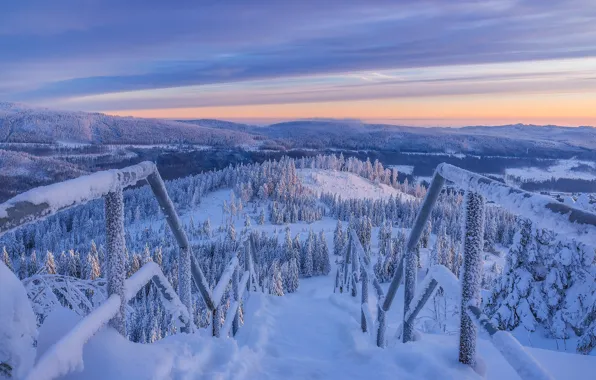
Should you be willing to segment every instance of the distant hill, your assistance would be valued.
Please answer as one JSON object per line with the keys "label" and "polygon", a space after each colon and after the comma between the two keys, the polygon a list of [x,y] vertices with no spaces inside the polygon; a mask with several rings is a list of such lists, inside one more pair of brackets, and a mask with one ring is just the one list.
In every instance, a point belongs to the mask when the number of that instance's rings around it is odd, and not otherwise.
{"label": "distant hill", "polygon": [[128,117],[119,117],[96,113],[58,111],[47,109],[30,107],[8,103],[0,103],[0,142],[54,143],[63,141],[83,143],[102,144],[137,144],[188,143],[215,146],[231,146],[254,143],[252,135],[229,129],[213,128],[195,123],[191,123],[158,119],[148,119]]}

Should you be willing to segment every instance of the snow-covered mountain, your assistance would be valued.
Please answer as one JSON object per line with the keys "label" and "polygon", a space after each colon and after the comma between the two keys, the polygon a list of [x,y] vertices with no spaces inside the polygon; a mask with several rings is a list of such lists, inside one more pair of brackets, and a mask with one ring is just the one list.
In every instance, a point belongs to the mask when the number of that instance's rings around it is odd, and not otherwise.
{"label": "snow-covered mountain", "polygon": [[200,124],[158,119],[149,119],[111,116],[99,113],[71,112],[29,107],[17,104],[3,103],[0,106],[0,142],[44,143],[69,142],[79,142],[99,144],[149,144],[172,143],[188,143],[217,146],[233,146],[243,144],[249,144],[253,142],[253,136],[241,132],[211,128]]}

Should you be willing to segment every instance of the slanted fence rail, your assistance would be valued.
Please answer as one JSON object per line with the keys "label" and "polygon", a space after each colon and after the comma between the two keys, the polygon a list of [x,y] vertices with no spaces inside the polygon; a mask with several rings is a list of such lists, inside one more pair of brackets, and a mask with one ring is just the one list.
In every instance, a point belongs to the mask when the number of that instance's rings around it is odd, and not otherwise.
{"label": "slanted fence rail", "polygon": [[[239,328],[239,310],[245,291],[251,291],[255,274],[249,241],[244,241],[244,268],[240,267],[238,256],[233,257],[212,292],[200,267],[193,256],[188,238],[155,164],[150,161],[117,170],[109,170],[30,190],[15,197],[0,205],[0,236],[23,225],[35,222],[62,211],[101,198],[105,199],[107,263],[106,279],[108,299],[84,318],[68,333],[45,353],[28,375],[28,380],[53,379],[82,366],[82,358],[71,354],[82,353],[83,345],[101,328],[107,324],[126,336],[125,321],[125,306],[146,283],[152,282],[157,288],[164,304],[171,314],[181,322],[181,332],[192,333],[196,328],[192,320],[191,281],[194,283],[212,314],[212,335],[218,337],[234,336]],[[157,264],[149,262],[129,278],[125,277],[124,253],[125,245],[123,189],[144,180],[147,181],[179,246],[179,284],[177,292],[173,289]],[[225,290],[232,283],[233,300],[228,310],[223,326],[221,326],[221,304]]]}
{"label": "slanted fence rail", "polygon": [[[538,227],[556,231],[586,244],[593,245],[596,234],[596,215],[564,204],[542,195],[526,192],[443,162],[438,166],[409,236],[405,254],[401,259],[385,295],[382,288],[377,290],[378,315],[377,322],[377,345],[384,348],[385,313],[389,311],[400,284],[404,279],[404,315],[399,335],[404,343],[414,340],[414,321],[418,314],[439,287],[452,294],[459,294],[461,304],[459,361],[472,366],[476,365],[476,344],[478,327],[486,332],[495,346],[523,379],[553,379],[510,333],[497,329],[480,310],[480,281],[477,277],[482,261],[485,200],[493,202],[513,213],[531,220]],[[435,266],[430,269],[420,292],[416,292],[418,270],[416,248],[435,204],[447,180],[466,192],[465,204],[463,268],[461,282],[444,266]],[[368,281],[377,287],[378,282],[370,268],[370,260],[364,251],[354,231],[349,231],[350,241],[341,267],[336,276],[336,289],[351,290],[352,296],[356,297],[356,283],[362,279],[362,330],[367,332],[372,324],[367,308],[363,307],[368,303]],[[359,261],[361,265],[360,277],[356,266]]]}

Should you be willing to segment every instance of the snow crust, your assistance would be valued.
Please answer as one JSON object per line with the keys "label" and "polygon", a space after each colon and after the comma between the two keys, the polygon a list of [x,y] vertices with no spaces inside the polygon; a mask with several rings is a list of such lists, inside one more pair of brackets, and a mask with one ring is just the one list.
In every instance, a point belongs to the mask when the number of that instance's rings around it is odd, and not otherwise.
{"label": "snow crust", "polygon": [[21,379],[32,366],[36,355],[35,343],[37,336],[37,329],[36,318],[23,285],[0,259],[0,363],[5,363],[12,367],[12,376]]}

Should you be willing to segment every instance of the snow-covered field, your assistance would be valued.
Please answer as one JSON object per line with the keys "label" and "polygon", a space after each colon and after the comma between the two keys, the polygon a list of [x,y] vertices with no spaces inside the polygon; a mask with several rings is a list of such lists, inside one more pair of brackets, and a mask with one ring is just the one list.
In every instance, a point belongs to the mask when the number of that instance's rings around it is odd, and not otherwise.
{"label": "snow-covered field", "polygon": [[[512,168],[506,169],[506,177],[509,176],[518,177],[523,181],[527,180],[540,181],[544,181],[552,179],[567,178],[588,180],[592,180],[596,179],[596,162],[590,161],[582,161],[574,159],[570,159],[568,160],[560,160],[555,164],[545,169],[534,167]],[[592,168],[587,170],[581,170],[582,166],[586,168]],[[579,168],[576,170],[572,169]]]}
{"label": "snow-covered field", "polygon": [[306,186],[318,194],[321,193],[330,193],[340,195],[344,198],[359,198],[382,199],[388,198],[392,195],[404,199],[409,199],[411,196],[384,184],[376,184],[366,179],[349,172],[341,171],[334,171],[315,169],[299,169],[297,172],[303,183]]}
{"label": "snow-covered field", "polygon": [[387,167],[391,169],[394,168],[398,170],[398,173],[408,174],[408,175],[413,173],[414,167],[413,165],[390,165]]}

